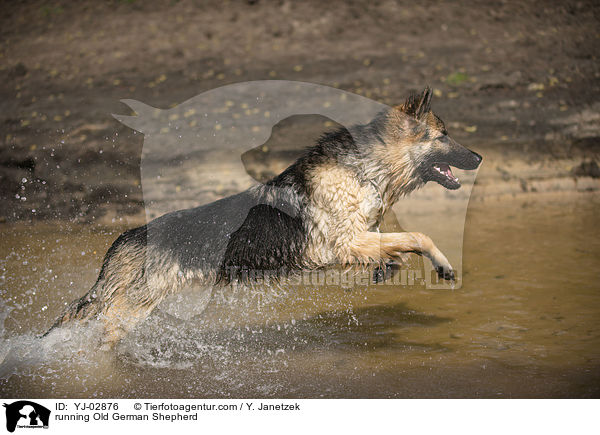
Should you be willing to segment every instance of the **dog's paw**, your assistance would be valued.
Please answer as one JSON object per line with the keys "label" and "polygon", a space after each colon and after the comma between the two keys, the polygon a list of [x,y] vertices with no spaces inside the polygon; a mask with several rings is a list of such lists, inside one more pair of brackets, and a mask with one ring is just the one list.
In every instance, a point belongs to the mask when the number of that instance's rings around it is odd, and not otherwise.
{"label": "dog's paw", "polygon": [[452,268],[450,267],[438,266],[436,267],[436,271],[437,273],[439,278],[454,282],[455,280],[455,274]]}
{"label": "dog's paw", "polygon": [[377,267],[373,272],[373,276],[372,280],[374,284],[382,283],[390,279],[399,268],[399,266],[393,262],[389,262],[385,264]]}
{"label": "dog's paw", "polygon": [[396,274],[397,274],[400,269],[400,265],[393,261],[389,261],[384,264],[377,267],[373,272],[373,284],[378,284],[389,280]]}
{"label": "dog's paw", "polygon": [[381,267],[377,267],[373,272],[372,283],[377,284],[385,281],[385,269]]}

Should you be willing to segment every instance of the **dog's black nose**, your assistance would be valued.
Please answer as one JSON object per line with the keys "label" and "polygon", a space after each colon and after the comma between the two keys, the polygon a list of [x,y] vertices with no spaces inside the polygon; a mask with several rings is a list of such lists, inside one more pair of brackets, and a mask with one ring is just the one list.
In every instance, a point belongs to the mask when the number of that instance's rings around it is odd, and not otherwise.
{"label": "dog's black nose", "polygon": [[475,152],[471,151],[474,155],[477,161],[477,165],[479,165],[480,164],[482,160],[482,156]]}

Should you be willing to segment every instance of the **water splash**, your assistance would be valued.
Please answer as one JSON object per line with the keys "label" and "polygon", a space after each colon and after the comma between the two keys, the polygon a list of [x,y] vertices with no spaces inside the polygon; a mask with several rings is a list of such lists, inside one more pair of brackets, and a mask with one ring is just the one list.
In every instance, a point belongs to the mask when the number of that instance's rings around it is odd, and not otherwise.
{"label": "water splash", "polygon": [[83,363],[89,363],[93,360],[88,357],[96,353],[97,347],[89,345],[95,340],[100,340],[99,328],[94,324],[85,326],[78,325],[70,328],[58,328],[54,330],[46,337],[41,337],[31,334],[16,335],[0,340],[0,379],[6,380],[15,375],[27,374],[32,368],[46,366],[51,369],[51,366],[74,362]]}

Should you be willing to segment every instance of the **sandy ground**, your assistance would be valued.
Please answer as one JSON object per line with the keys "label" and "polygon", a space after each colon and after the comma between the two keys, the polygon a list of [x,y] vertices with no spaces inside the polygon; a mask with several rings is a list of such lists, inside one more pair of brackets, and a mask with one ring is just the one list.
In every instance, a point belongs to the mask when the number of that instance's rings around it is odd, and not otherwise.
{"label": "sandy ground", "polygon": [[[544,2],[501,1],[452,3],[395,1],[305,2],[277,1],[251,1],[241,2],[193,1],[157,2],[127,1],[98,2],[28,1],[3,6],[1,14],[0,79],[0,220],[5,221],[48,219],[109,222],[115,219],[144,220],[140,179],[140,158],[144,137],[116,121],[110,113],[132,113],[118,100],[133,99],[166,109],[208,90],[230,83],[262,79],[298,80],[338,87],[387,104],[397,104],[411,91],[430,85],[435,91],[434,109],[446,122],[453,137],[486,157],[474,191],[474,198],[547,191],[598,190],[600,171],[596,162],[600,148],[600,70],[597,56],[600,46],[599,7],[594,1]],[[274,152],[270,164],[262,158],[263,172],[274,172],[284,160]],[[246,164],[249,173],[257,170]]]}

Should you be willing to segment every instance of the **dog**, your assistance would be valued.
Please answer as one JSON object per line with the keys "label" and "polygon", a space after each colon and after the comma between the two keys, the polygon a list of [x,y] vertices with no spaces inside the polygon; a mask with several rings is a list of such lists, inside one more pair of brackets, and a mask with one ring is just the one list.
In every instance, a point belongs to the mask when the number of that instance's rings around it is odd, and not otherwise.
{"label": "dog", "polygon": [[293,164],[269,181],[237,194],[200,207],[168,213],[145,225],[123,232],[107,251],[97,280],[89,292],[71,303],[46,334],[55,328],[73,321],[101,320],[104,328],[104,347],[111,348],[133,327],[148,316],[162,300],[194,282],[206,285],[225,285],[248,276],[247,271],[313,270],[333,264],[369,264],[397,260],[411,252],[429,258],[441,279],[454,280],[454,272],[448,260],[427,235],[418,232],[381,233],[377,230],[384,214],[398,199],[431,181],[436,182],[447,189],[458,189],[461,183],[452,173],[451,166],[472,171],[480,165],[482,157],[451,139],[442,120],[431,111],[431,90],[426,88],[421,94],[411,94],[404,103],[382,112],[368,123],[326,133]]}

